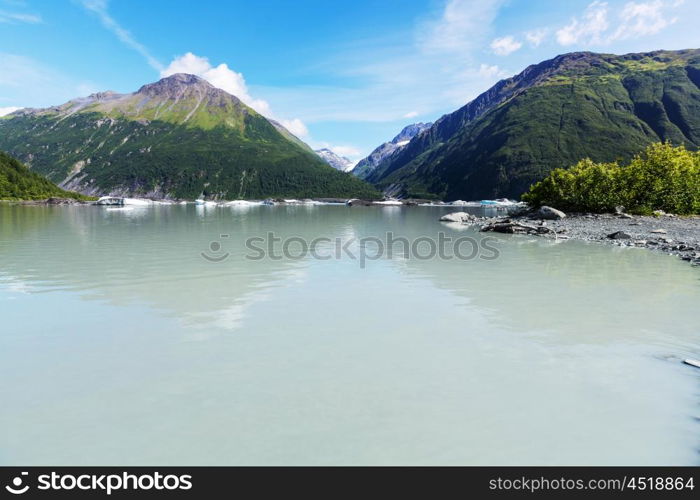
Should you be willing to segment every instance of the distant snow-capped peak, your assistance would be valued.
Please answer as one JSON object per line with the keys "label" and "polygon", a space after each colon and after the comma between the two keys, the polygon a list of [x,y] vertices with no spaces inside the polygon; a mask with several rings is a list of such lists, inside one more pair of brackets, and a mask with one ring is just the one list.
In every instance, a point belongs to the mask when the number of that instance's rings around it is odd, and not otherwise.
{"label": "distant snow-capped peak", "polygon": [[377,167],[381,163],[386,159],[399,151],[409,144],[410,141],[417,135],[431,127],[433,123],[415,123],[407,126],[396,136],[390,141],[384,143],[378,147],[366,158],[357,163],[357,168],[354,168],[353,174],[364,179],[368,177]]}
{"label": "distant snow-capped peak", "polygon": [[315,150],[316,154],[332,167],[343,172],[347,172],[353,169],[356,164],[346,157],[341,156],[337,154],[331,150],[327,148],[321,148],[323,149]]}

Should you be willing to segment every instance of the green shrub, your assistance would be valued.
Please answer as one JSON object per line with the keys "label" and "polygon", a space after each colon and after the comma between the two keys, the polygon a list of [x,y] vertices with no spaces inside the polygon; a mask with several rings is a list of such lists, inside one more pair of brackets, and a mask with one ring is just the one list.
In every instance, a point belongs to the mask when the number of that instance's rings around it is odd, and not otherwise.
{"label": "green shrub", "polygon": [[630,213],[648,214],[658,210],[679,214],[700,214],[700,153],[689,151],[683,146],[675,147],[667,143],[654,143],[628,164],[610,163],[596,163],[587,158],[568,169],[557,169],[551,172],[548,177],[532,186],[522,199],[534,206],[550,205],[563,210],[594,212],[612,211],[617,206],[624,206]]}

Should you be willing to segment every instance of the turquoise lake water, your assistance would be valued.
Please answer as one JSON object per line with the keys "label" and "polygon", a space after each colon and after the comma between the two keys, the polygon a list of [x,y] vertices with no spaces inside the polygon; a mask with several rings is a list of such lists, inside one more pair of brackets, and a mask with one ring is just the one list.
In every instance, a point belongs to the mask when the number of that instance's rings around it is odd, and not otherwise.
{"label": "turquoise lake water", "polygon": [[[422,207],[260,206],[245,208],[163,206],[118,210],[92,206],[60,207],[0,205],[0,464],[82,465],[389,464],[601,464],[700,464],[700,370],[681,364],[682,358],[700,358],[700,271],[675,258],[644,250],[520,236],[488,236],[497,258],[419,258],[400,252],[363,262],[334,252],[336,239],[359,253],[363,238],[405,237],[410,243],[419,238],[464,237],[483,245],[483,233],[436,221],[447,209]],[[245,240],[270,234],[280,238],[329,238],[318,244],[332,258],[251,259]]]}

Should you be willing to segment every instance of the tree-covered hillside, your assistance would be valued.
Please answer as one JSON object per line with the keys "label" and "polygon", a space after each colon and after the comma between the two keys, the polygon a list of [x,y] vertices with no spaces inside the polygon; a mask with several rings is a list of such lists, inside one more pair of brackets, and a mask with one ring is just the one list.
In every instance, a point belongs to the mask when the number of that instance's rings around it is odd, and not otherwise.
{"label": "tree-covered hillside", "polygon": [[64,198],[84,199],[84,197],[76,193],[66,191],[59,188],[54,184],[42,176],[32,171],[15,159],[5,153],[0,152],[0,200],[36,200],[45,199],[53,197]]}
{"label": "tree-covered hillside", "polygon": [[418,196],[434,196],[446,199],[473,199],[499,197],[517,197],[555,168],[567,167],[584,158],[599,162],[628,160],[651,143],[665,141],[695,149],[700,145],[700,50],[672,51],[620,56],[588,53],[567,54],[528,68],[517,76],[501,82],[462,109],[439,120],[430,130],[414,139],[405,149],[375,170],[368,180],[381,188]]}

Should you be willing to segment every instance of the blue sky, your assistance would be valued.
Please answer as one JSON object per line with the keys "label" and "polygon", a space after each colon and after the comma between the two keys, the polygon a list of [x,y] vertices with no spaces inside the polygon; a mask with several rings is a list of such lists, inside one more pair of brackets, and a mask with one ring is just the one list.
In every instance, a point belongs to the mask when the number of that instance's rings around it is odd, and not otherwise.
{"label": "blue sky", "polygon": [[128,92],[175,71],[193,72],[236,95],[262,113],[280,121],[314,147],[329,147],[356,160],[412,122],[433,120],[460,107],[500,79],[518,73],[528,65],[567,52],[582,50],[618,53],[700,47],[700,34],[696,26],[700,13],[698,0],[577,1],[511,0],[355,0],[350,2],[267,0],[0,0],[0,112],[17,107],[45,107],[100,90]]}

